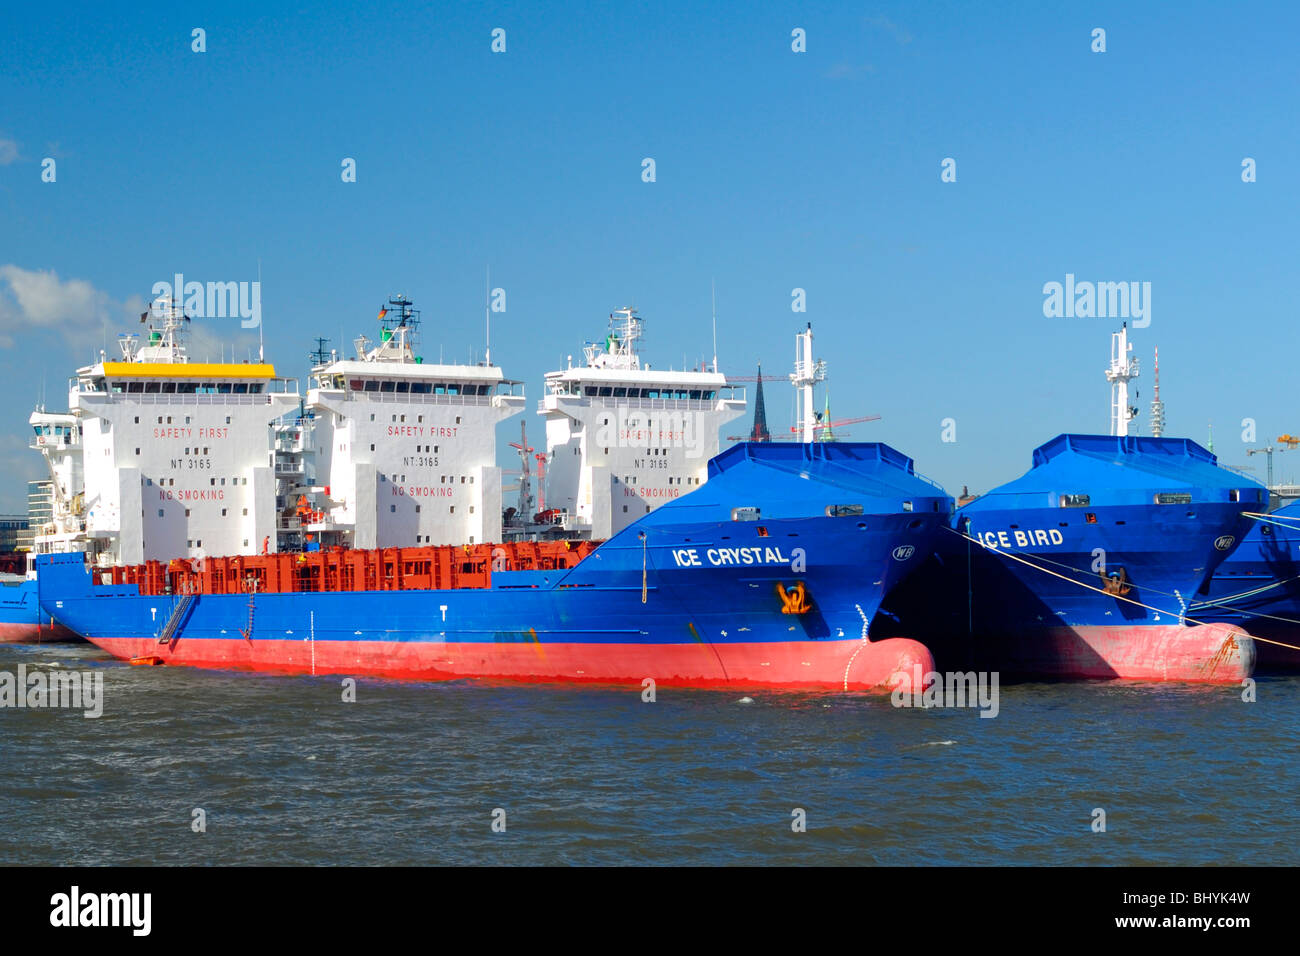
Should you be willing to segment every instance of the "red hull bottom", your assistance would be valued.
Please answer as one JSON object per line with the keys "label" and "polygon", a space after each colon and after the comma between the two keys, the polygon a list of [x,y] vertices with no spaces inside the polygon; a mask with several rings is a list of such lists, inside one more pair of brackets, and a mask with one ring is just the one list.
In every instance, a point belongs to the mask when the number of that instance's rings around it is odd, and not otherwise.
{"label": "red hull bottom", "polygon": [[80,637],[73,632],[58,624],[40,626],[33,624],[0,623],[0,644],[23,643],[63,643],[81,641]]}
{"label": "red hull bottom", "polygon": [[1034,651],[1015,655],[1014,664],[1023,665],[1027,671],[1041,676],[1087,678],[1120,678],[1138,680],[1235,684],[1252,675],[1256,661],[1256,646],[1251,636],[1240,628],[1226,624],[1164,625],[1083,626],[1051,629],[1046,636],[1033,638]]}
{"label": "red hull bottom", "polygon": [[908,639],[779,642],[744,644],[690,644],[466,643],[211,639],[180,639],[169,645],[159,645],[154,638],[89,638],[93,643],[122,659],[202,667],[288,673],[361,675],[424,680],[445,680],[471,678],[537,682],[641,683],[648,677],[658,686],[746,689],[766,688],[870,691],[887,692],[899,673],[933,670],[934,660],[926,646]]}

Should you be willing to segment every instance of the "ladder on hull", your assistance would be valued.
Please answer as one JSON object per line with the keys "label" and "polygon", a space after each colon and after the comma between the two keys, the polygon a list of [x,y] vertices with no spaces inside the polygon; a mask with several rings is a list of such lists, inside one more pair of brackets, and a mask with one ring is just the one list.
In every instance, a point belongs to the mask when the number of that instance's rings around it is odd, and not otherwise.
{"label": "ladder on hull", "polygon": [[180,596],[179,600],[174,605],[170,615],[158,637],[157,644],[162,645],[169,644],[175,635],[183,618],[194,601],[196,596],[192,593],[187,593]]}

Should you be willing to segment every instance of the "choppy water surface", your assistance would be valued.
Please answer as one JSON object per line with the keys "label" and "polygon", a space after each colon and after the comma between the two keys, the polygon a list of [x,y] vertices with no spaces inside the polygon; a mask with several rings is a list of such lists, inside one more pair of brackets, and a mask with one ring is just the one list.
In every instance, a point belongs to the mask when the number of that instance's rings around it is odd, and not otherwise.
{"label": "choppy water surface", "polygon": [[[52,664],[104,674],[104,716],[52,710],[0,709],[0,864],[620,864],[1296,864],[1300,857],[1295,801],[1300,786],[1300,679],[1260,679],[1255,703],[1243,703],[1239,689],[1101,683],[1004,685],[997,718],[981,719],[975,710],[899,710],[885,698],[751,693],[659,690],[657,702],[643,704],[640,689],[357,681],[355,704],[342,702],[341,678],[268,676],[120,664],[88,645],[0,648],[0,671]],[[1106,810],[1106,833],[1092,832],[1094,807]],[[206,811],[207,832],[192,832],[193,809]],[[794,809],[806,811],[807,832],[792,832]],[[491,830],[495,809],[505,810],[505,833]]]}

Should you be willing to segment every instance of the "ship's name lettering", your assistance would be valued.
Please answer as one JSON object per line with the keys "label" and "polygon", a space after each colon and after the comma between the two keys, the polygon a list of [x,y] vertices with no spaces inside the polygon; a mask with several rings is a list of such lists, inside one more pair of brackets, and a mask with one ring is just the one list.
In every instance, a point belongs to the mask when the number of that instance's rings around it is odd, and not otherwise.
{"label": "ship's name lettering", "polygon": [[[790,564],[789,559],[782,554],[779,547],[739,547],[708,549],[704,553],[704,560],[714,567],[750,565],[779,565]],[[699,550],[691,547],[691,549],[673,549],[672,554],[678,567],[704,567]]]}
{"label": "ship's name lettering", "polygon": [[191,490],[181,489],[174,491],[168,490],[159,492],[160,499],[165,500],[198,501],[218,501],[225,500],[224,489],[208,490]]}
{"label": "ship's name lettering", "polygon": [[436,437],[445,438],[456,437],[458,432],[458,426],[432,426],[400,425],[389,425],[386,432],[388,436],[397,437]]}
{"label": "ship's name lettering", "polygon": [[411,486],[390,485],[392,495],[404,497],[453,497],[453,489],[449,487]]}
{"label": "ship's name lettering", "polygon": [[1012,529],[993,531],[977,532],[976,535],[987,548],[1027,547],[1036,546],[1051,546],[1063,544],[1063,534],[1057,529]]}
{"label": "ship's name lettering", "polygon": [[156,439],[191,439],[197,437],[201,439],[225,439],[230,431],[228,427],[205,427],[196,428],[190,427],[155,427],[152,431],[152,436]]}

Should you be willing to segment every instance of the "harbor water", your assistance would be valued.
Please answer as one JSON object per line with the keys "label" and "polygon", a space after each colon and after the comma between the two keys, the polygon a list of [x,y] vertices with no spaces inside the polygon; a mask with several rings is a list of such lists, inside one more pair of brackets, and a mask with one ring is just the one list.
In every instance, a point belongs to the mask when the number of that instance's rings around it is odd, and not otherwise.
{"label": "harbor water", "polygon": [[1293,809],[1300,782],[1300,678],[1260,678],[1248,703],[1240,687],[1093,682],[1001,685],[996,718],[972,708],[903,709],[880,696],[682,691],[661,687],[648,703],[642,688],[356,681],[353,695],[341,677],[296,677],[124,665],[89,645],[0,646],[0,672],[66,669],[103,676],[102,717],[71,709],[3,707],[1,720],[0,864],[196,864],[422,865],[427,864],[956,864],[971,865],[1300,864],[1300,830]]}

